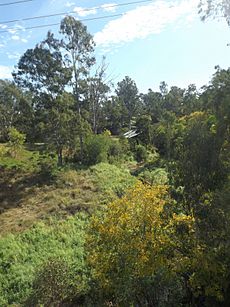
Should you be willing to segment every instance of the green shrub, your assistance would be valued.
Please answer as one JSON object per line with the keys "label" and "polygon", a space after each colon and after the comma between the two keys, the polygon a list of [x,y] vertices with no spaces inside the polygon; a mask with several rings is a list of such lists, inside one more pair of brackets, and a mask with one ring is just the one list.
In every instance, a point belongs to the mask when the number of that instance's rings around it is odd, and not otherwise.
{"label": "green shrub", "polygon": [[126,142],[117,138],[111,138],[111,137],[107,129],[104,133],[97,135],[90,135],[86,140],[84,146],[84,151],[83,164],[87,166],[91,166],[103,162],[116,163],[120,161],[124,160],[125,156],[128,152],[129,144]]}
{"label": "green shrub", "polygon": [[[48,296],[56,290],[54,289],[55,283],[52,285],[52,289],[48,290],[52,271],[55,275],[54,280],[57,283],[61,283],[61,279],[68,280],[70,270],[77,276],[73,281],[74,284],[77,278],[77,286],[71,290],[76,292],[74,295],[71,291],[71,297],[73,295],[79,296],[85,293],[87,285],[86,268],[85,269],[84,254],[85,230],[87,223],[85,215],[79,215],[60,222],[50,222],[50,226],[40,223],[25,232],[18,235],[9,235],[0,239],[0,300],[1,306],[8,306],[12,304],[18,305],[22,304],[24,307],[24,302],[40,291],[43,287],[48,289],[40,299],[41,304],[46,303]],[[63,261],[63,266],[58,269],[58,263],[53,259],[58,259]],[[68,296],[65,287],[59,297]],[[45,273],[45,269],[47,273],[41,276],[41,272]],[[35,303],[29,306],[36,306]],[[50,304],[49,306],[58,306]],[[61,292],[61,284],[59,288]]]}
{"label": "green shrub", "polygon": [[116,157],[117,157],[121,156],[122,152],[122,148],[120,143],[118,142],[120,141],[115,141],[111,142],[111,143],[109,147],[109,156]]}
{"label": "green shrub", "polygon": [[137,161],[137,162],[141,162],[144,161],[144,163],[147,159],[148,155],[146,148],[142,145],[137,145],[135,149],[135,157]]}
{"label": "green shrub", "polygon": [[9,146],[5,145],[1,145],[0,148],[0,167],[2,167],[6,169],[19,170],[24,171],[37,172],[38,170],[38,161],[39,153],[36,151],[29,151],[22,147],[20,150],[20,156],[15,157],[14,158],[10,152],[10,150]]}
{"label": "green shrub", "polygon": [[7,156],[9,148],[6,148],[8,147],[2,144],[0,144],[0,158]]}
{"label": "green shrub", "polygon": [[121,145],[123,153],[127,154],[128,153],[130,152],[130,144],[127,138],[125,138],[122,134],[119,139],[119,142]]}
{"label": "green shrub", "polygon": [[70,262],[64,259],[55,259],[55,258],[47,261],[38,271],[34,280],[32,288],[32,292],[25,305],[30,306],[38,306],[41,304],[45,306],[57,306],[65,304],[69,304],[74,301],[75,303],[80,302],[84,299],[84,295],[89,291],[88,281],[82,270],[79,272],[74,265],[74,262]]}
{"label": "green shrub", "polygon": [[168,183],[168,174],[165,169],[161,168],[157,168],[153,170],[145,170],[138,175],[138,178],[142,180],[144,182],[153,185],[164,185]]}
{"label": "green shrub", "polygon": [[85,165],[94,165],[101,162],[107,162],[109,146],[111,141],[108,135],[100,134],[102,135],[92,135],[86,139],[86,141],[84,145],[84,157],[83,161]]}
{"label": "green shrub", "polygon": [[110,163],[115,163],[121,161],[122,161],[123,157],[123,153],[121,144],[120,144],[119,140],[112,140],[109,146],[108,153],[108,159]]}
{"label": "green shrub", "polygon": [[13,157],[15,158],[20,152],[21,151],[26,138],[25,134],[21,133],[16,129],[14,128],[10,128],[9,131],[8,136],[9,134],[9,142],[10,152],[12,156]]}
{"label": "green shrub", "polygon": [[91,174],[96,184],[102,192],[105,192],[108,198],[112,199],[116,196],[120,197],[124,194],[126,190],[133,186],[136,182],[137,181],[135,177],[133,177],[127,169],[122,169],[114,165],[113,165],[106,163],[100,163],[90,168]]}
{"label": "green shrub", "polygon": [[102,134],[105,136],[106,136],[110,137],[111,135],[111,131],[107,129],[105,129]]}
{"label": "green shrub", "polygon": [[51,180],[55,179],[58,173],[57,161],[53,155],[43,154],[41,155],[40,155],[38,159],[39,173],[41,177],[45,180]]}

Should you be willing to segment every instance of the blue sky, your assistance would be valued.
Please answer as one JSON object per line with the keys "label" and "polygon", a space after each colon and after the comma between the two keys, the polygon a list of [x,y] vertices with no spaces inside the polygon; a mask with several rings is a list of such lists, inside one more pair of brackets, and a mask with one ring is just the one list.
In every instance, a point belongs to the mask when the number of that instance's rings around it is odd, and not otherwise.
{"label": "blue sky", "polygon": [[[208,83],[214,71],[214,66],[218,65],[224,68],[230,67],[230,49],[227,45],[230,41],[230,29],[224,20],[210,20],[204,23],[199,20],[197,4],[199,0],[183,0],[171,1],[167,0],[147,1],[142,3],[123,6],[116,6],[116,4],[132,2],[132,0],[106,0],[102,1],[84,0],[34,0],[20,4],[5,6],[0,6],[0,78],[9,78],[13,67],[17,64],[19,58],[28,48],[32,48],[46,36],[47,31],[52,30],[55,34],[58,30],[58,26],[29,30],[24,29],[28,27],[53,23],[58,23],[64,15],[27,21],[20,21],[4,25],[4,21],[57,13],[75,12],[74,17],[81,19],[99,17],[117,14],[123,14],[120,16],[98,20],[94,20],[86,22],[89,32],[93,34],[97,46],[95,50],[96,56],[99,62],[102,55],[106,55],[106,61],[109,65],[107,72],[115,84],[127,75],[134,79],[140,91],[145,93],[150,88],[157,90],[161,81],[165,81],[170,86],[174,85],[185,87],[192,83],[196,84],[198,88]],[[0,4],[10,2],[6,0],[0,0]]]}

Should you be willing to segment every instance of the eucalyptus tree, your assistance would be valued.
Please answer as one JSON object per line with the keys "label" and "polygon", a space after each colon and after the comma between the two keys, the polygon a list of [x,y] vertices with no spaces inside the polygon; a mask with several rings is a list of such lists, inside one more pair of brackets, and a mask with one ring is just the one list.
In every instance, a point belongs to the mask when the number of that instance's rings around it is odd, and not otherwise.
{"label": "eucalyptus tree", "polygon": [[[59,41],[55,39],[52,33],[49,31],[45,40],[38,44],[32,49],[28,49],[20,59],[17,67],[13,74],[15,82],[23,89],[31,92],[33,96],[33,103],[36,114],[37,124],[41,129],[42,139],[50,145],[55,147],[56,141],[56,136],[58,133],[57,125],[62,125],[60,120],[58,124],[54,124],[50,130],[50,126],[53,122],[52,118],[54,110],[58,110],[56,102],[58,97],[62,95],[71,76],[71,72],[69,68],[65,66],[62,53],[59,49]],[[56,145],[56,148],[60,165],[62,162],[62,147]]]}
{"label": "eucalyptus tree", "polygon": [[185,114],[187,115],[191,113],[196,111],[201,110],[201,106],[199,98],[199,94],[197,89],[195,85],[194,84],[190,84],[184,93],[183,104],[181,107],[181,112],[184,116]]}
{"label": "eucalyptus tree", "polygon": [[159,92],[155,92],[150,89],[149,89],[147,94],[143,94],[142,97],[142,101],[145,113],[146,113],[151,116],[152,122],[152,123],[156,123],[160,121],[162,115],[163,105],[163,95]]}
{"label": "eucalyptus tree", "polygon": [[184,94],[185,90],[180,88],[176,86],[172,86],[168,92],[165,96],[163,107],[168,111],[172,112],[178,115],[181,113],[181,109],[183,105],[184,98]]}
{"label": "eucalyptus tree", "polygon": [[[97,67],[93,75],[88,77],[86,87],[86,93],[88,104],[89,114],[93,132],[97,135],[98,129],[99,128],[103,129],[102,128],[103,122],[103,108],[108,98],[108,93],[110,90],[111,79],[110,81],[106,76],[106,74],[107,66],[105,62],[105,58],[103,56],[101,64]],[[99,125],[101,121],[102,125]]]}
{"label": "eucalyptus tree", "polygon": [[29,137],[32,129],[33,121],[33,112],[29,95],[25,95],[13,82],[5,80],[0,80],[0,137],[1,141],[6,141],[8,137],[8,133],[10,128],[15,127],[20,131],[24,133]]}
{"label": "eucalyptus tree", "polygon": [[121,82],[118,82],[117,87],[115,93],[116,91],[117,96],[122,103],[123,105],[123,111],[126,116],[127,127],[131,130],[132,123],[132,119],[137,115],[139,107],[139,100],[138,89],[134,80],[133,81],[130,77],[126,76]]}
{"label": "eucalyptus tree", "polygon": [[73,17],[67,16],[61,21],[60,31],[62,38],[60,42],[64,56],[64,60],[67,67],[70,68],[72,73],[68,84],[72,87],[72,92],[74,95],[76,102],[76,106],[79,113],[81,113],[82,99],[82,92],[81,85],[82,81],[86,79],[89,74],[89,70],[95,63],[95,58],[93,54],[95,43],[94,43],[92,35],[87,31],[87,27]]}
{"label": "eucalyptus tree", "polygon": [[16,96],[15,98],[15,93],[17,97],[17,95],[12,87],[11,83],[9,81],[1,80],[0,81],[0,137],[1,141],[5,141],[7,138],[8,131],[10,127],[12,127],[14,121],[15,111],[15,104],[17,100]]}
{"label": "eucalyptus tree", "polygon": [[[62,163],[62,153],[63,147],[69,143],[69,134],[74,141],[77,134],[80,138],[81,150],[83,145],[83,133],[84,125],[81,114],[82,92],[82,82],[87,77],[90,67],[94,64],[95,60],[92,55],[94,44],[91,35],[87,32],[87,28],[79,21],[75,20],[73,17],[67,16],[62,20],[60,28],[60,35],[57,39],[52,32],[48,32],[46,39],[36,45],[34,49],[28,49],[20,59],[16,70],[13,74],[16,83],[24,89],[33,93],[34,107],[42,127],[44,139],[48,140],[50,145],[54,146],[58,153],[59,163]],[[66,103],[68,107],[62,108],[62,102],[64,98],[69,102],[69,95],[64,94],[67,90],[74,98],[74,103]],[[63,117],[68,119],[71,125],[67,125],[67,121],[63,121]],[[61,109],[62,116],[57,116]],[[73,128],[72,122],[75,122],[75,127]],[[57,145],[57,139],[59,140]],[[58,133],[60,134],[57,138]]]}
{"label": "eucalyptus tree", "polygon": [[102,110],[105,123],[104,124],[105,128],[109,130],[110,130],[112,134],[117,135],[119,135],[125,123],[124,113],[124,109],[123,105],[117,96],[112,96],[106,100]]}
{"label": "eucalyptus tree", "polygon": [[14,81],[22,88],[31,91],[35,96],[39,97],[40,103],[44,106],[48,104],[40,98],[45,98],[45,99],[49,97],[53,98],[60,94],[64,91],[66,85],[69,81],[71,76],[71,70],[67,67],[65,65],[63,56],[59,48],[59,41],[54,38],[54,34],[49,31],[45,40],[38,44],[32,49],[28,49],[22,56],[19,61],[16,69],[13,73]]}
{"label": "eucalyptus tree", "polygon": [[203,21],[210,17],[217,18],[225,18],[229,26],[230,26],[230,4],[229,0],[200,0],[199,7],[199,13]]}
{"label": "eucalyptus tree", "polygon": [[82,160],[83,156],[83,128],[85,124],[82,115],[82,111],[84,99],[84,89],[85,81],[89,75],[90,68],[95,64],[95,58],[93,54],[95,43],[94,43],[92,35],[87,31],[87,27],[73,17],[71,16],[67,16],[61,21],[60,32],[62,35],[62,39],[60,43],[61,48],[63,53],[66,66],[71,69],[72,74],[68,84],[71,88],[72,93],[75,99],[75,107],[78,114],[78,118],[80,126],[79,132],[80,144],[81,151],[80,152]]}

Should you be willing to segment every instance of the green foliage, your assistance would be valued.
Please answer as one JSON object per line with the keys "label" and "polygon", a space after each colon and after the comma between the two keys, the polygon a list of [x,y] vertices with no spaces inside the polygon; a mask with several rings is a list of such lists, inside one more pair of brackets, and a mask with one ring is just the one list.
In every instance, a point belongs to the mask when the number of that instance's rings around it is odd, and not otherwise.
{"label": "green foliage", "polygon": [[130,78],[130,77],[126,76],[121,82],[118,82],[116,92],[117,96],[120,101],[121,106],[122,110],[122,118],[121,118],[124,127],[128,127],[128,129],[131,129],[132,124],[132,120],[137,114],[139,106],[139,102],[138,91],[135,81]]}
{"label": "green foliage", "polygon": [[151,124],[151,116],[147,115],[143,115],[139,117],[138,118],[136,121],[136,126],[137,130],[140,134],[139,133],[138,138],[143,144],[147,145],[152,143],[152,136],[153,128]]}
{"label": "green foliage", "polygon": [[145,170],[138,175],[138,178],[142,180],[144,182],[153,185],[163,185],[168,184],[168,174],[165,169],[161,168],[157,168],[153,170]]}
{"label": "green foliage", "polygon": [[34,111],[31,104],[31,96],[27,93],[23,93],[21,89],[12,82],[7,80],[0,80],[0,141],[6,142],[8,139],[8,133],[10,128],[13,127],[30,137],[31,137],[31,132],[34,132],[33,128],[33,119]]}
{"label": "green foliage", "polygon": [[125,156],[125,151],[123,151],[123,147],[119,139],[113,139],[115,140],[111,140],[108,151],[108,161],[113,164],[113,163],[116,164],[116,163],[118,164],[124,160],[126,155]]}
{"label": "green foliage", "polygon": [[9,134],[9,142],[10,152],[12,156],[12,157],[16,158],[18,154],[19,155],[26,138],[25,134],[21,133],[16,129],[14,128],[10,128],[9,131],[8,136]]}
{"label": "green foliage", "polygon": [[[30,230],[18,235],[9,235],[0,239],[0,302],[4,302],[2,306],[13,304],[23,304],[29,297],[33,300],[33,304],[38,303],[46,305],[49,302],[61,304],[63,299],[67,296],[71,298],[75,295],[79,296],[84,294],[87,288],[86,281],[87,281],[84,260],[84,236],[86,221],[85,216],[79,215],[62,222],[51,222],[50,226],[43,223],[39,223]],[[70,271],[73,277],[74,276],[73,280],[69,278]],[[67,282],[65,287],[63,281]],[[63,264],[59,267],[60,262]],[[75,285],[74,281],[78,281]],[[42,289],[45,292],[41,293]]]}
{"label": "green foliage", "polygon": [[119,139],[110,137],[110,136],[107,132],[101,134],[88,136],[84,144],[84,156],[83,161],[84,165],[89,165],[87,166],[98,164],[96,163],[107,162],[114,163],[118,162],[122,160],[125,154],[125,152],[123,149],[123,145],[120,141]]}
{"label": "green foliage", "polygon": [[[126,196],[110,204],[102,217],[94,216],[92,218],[87,242],[88,250],[88,261],[92,268],[92,273],[98,287],[107,299],[120,306],[169,306],[180,306],[184,290],[180,278],[175,273],[183,267],[186,262],[186,255],[183,254],[182,244],[186,245],[186,248],[193,247],[188,238],[193,236],[194,222],[192,217],[178,214],[173,214],[173,208],[171,208],[171,214],[165,214],[165,207],[169,206],[170,202],[165,186],[158,186],[152,187],[139,184],[134,189],[130,190]],[[179,232],[179,228],[184,228],[183,233]],[[178,259],[181,264],[178,266]],[[180,241],[183,237],[183,243]]]}
{"label": "green foliage", "polygon": [[92,135],[87,138],[84,145],[84,164],[87,165],[94,165],[101,162],[107,162],[110,143],[111,142],[109,136],[101,134],[102,135]]}
{"label": "green foliage", "polygon": [[177,143],[174,149],[175,155],[175,159],[177,163],[173,165],[175,173],[178,175],[175,177],[177,184],[185,186],[185,192],[192,197],[194,202],[198,200],[201,195],[206,191],[213,190],[223,183],[226,178],[226,171],[220,158],[221,145],[221,139],[217,137],[214,127],[216,121],[214,117],[202,112],[195,112],[179,120],[183,125],[180,133],[180,137],[177,138]]}
{"label": "green foliage", "polygon": [[71,275],[70,266],[63,260],[59,259],[55,260],[50,260],[45,263],[37,274],[33,283],[33,288],[32,293],[27,301],[26,305],[30,306],[34,306],[42,304],[45,306],[51,306],[52,304],[56,305],[63,301],[67,298],[71,298],[71,292],[74,290],[70,288],[72,283],[70,279],[74,277]]}
{"label": "green foliage", "polygon": [[146,147],[140,144],[136,146],[135,149],[135,157],[138,163],[139,162],[146,162],[147,160],[148,155]]}
{"label": "green foliage", "polygon": [[131,150],[131,146],[129,140],[122,135],[119,138],[119,146],[121,146],[121,153],[122,153],[119,159],[122,160],[126,161],[133,160],[134,160],[133,153]]}
{"label": "green foliage", "polygon": [[135,178],[131,176],[128,170],[123,168],[123,169],[117,167],[117,166],[105,163],[100,163],[90,168],[90,171],[94,180],[101,191],[105,193],[106,193],[108,199],[114,199],[114,195],[121,196],[122,196],[128,188],[132,187],[136,182]]}
{"label": "green foliage", "polygon": [[89,290],[88,280],[86,276],[86,272],[85,268],[80,267],[76,267],[76,264],[72,261],[64,259],[57,259],[53,258],[43,264],[41,268],[37,271],[32,287],[32,292],[30,296],[27,300],[25,304],[27,306],[36,306],[41,304],[45,306],[55,306],[60,304],[70,304],[74,302],[75,304],[84,302],[84,296]]}
{"label": "green foliage", "polygon": [[[87,306],[87,297],[90,291],[92,306],[114,305],[121,306],[230,306],[229,256],[230,197],[229,187],[230,165],[230,69],[224,70],[218,67],[209,85],[199,93],[193,84],[184,89],[173,86],[169,89],[165,82],[160,83],[160,92],[154,92],[150,89],[147,94],[139,94],[135,82],[128,76],[118,83],[114,95],[108,98],[109,87],[104,81],[106,67],[104,61],[95,71],[94,77],[90,77],[90,68],[95,64],[93,38],[82,23],[68,15],[62,21],[58,40],[50,31],[44,40],[34,48],[26,51],[19,61],[14,77],[16,83],[0,80],[0,140],[5,142],[9,139],[9,144],[0,145],[0,168],[1,172],[0,209],[1,233],[21,231],[33,225],[35,221],[55,216],[61,219],[80,210],[94,213],[88,235],[88,262],[92,270],[91,275],[85,265],[84,236],[86,224],[85,217],[79,216],[60,221],[41,223],[17,235],[7,235],[0,239],[0,306],[20,305],[35,306]],[[225,0],[209,1],[204,16],[223,13],[229,22],[227,13],[229,6]],[[24,144],[26,135],[28,140],[41,143],[48,154],[39,154],[41,148],[33,152]],[[117,167],[130,159],[129,168],[144,183],[127,192],[137,181],[125,168]],[[124,136],[116,137],[129,129],[135,129],[138,133],[137,137],[127,140]],[[70,165],[68,161],[80,162],[81,171],[76,164]],[[95,214],[95,208],[101,208],[100,214]],[[170,183],[170,193],[164,185]],[[109,201],[115,201],[106,207]]]}
{"label": "green foliage", "polygon": [[122,146],[119,141],[118,139],[117,141],[115,140],[113,141],[112,141],[109,147],[109,151],[108,153],[109,157],[115,157],[113,158],[120,157],[122,153]]}
{"label": "green foliage", "polygon": [[64,148],[68,148],[73,147],[74,142],[75,144],[76,136],[78,134],[76,122],[80,119],[75,115],[72,109],[74,102],[73,97],[69,94],[65,93],[55,98],[57,99],[51,102],[52,106],[51,110],[47,111],[46,118],[47,123],[44,129],[45,139],[49,147],[57,152],[58,158],[58,165],[62,167],[63,161],[63,152]]}
{"label": "green foliage", "polygon": [[106,129],[103,131],[103,135],[106,136],[110,137],[111,135],[111,134],[110,130]]}
{"label": "green foliage", "polygon": [[44,181],[51,180],[55,179],[58,173],[57,161],[56,160],[55,155],[45,154],[40,154],[38,159],[39,173],[41,177],[42,177]]}
{"label": "green foliage", "polygon": [[1,144],[0,147],[0,167],[7,169],[18,170],[24,171],[37,172],[38,168],[38,159],[39,155],[38,151],[30,151],[26,149],[26,148],[22,146],[20,150],[20,156],[14,157],[11,156],[9,146],[6,144]]}

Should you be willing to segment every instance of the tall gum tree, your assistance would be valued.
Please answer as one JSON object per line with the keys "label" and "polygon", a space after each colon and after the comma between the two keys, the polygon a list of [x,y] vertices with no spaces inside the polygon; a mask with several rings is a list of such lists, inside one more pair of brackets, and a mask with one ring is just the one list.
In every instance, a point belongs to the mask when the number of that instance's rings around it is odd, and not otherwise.
{"label": "tall gum tree", "polygon": [[[66,121],[63,121],[61,117],[56,116],[54,121],[52,116],[58,112],[59,108],[58,104],[62,102],[66,90],[70,91],[74,98],[74,104],[68,104],[68,108],[61,108],[64,113],[62,117],[67,118],[70,120],[75,119],[77,129],[73,130],[79,134],[81,148],[81,157],[82,155],[84,122],[81,113],[81,105],[83,100],[82,93],[82,81],[87,77],[90,67],[94,64],[95,59],[92,55],[94,48],[94,43],[91,35],[87,32],[87,28],[79,21],[75,20],[73,17],[67,16],[62,20],[60,28],[60,38],[55,38],[53,33],[48,32],[46,39],[39,44],[36,45],[34,49],[28,49],[20,59],[16,70],[13,74],[15,82],[21,87],[32,92],[34,97],[35,107],[39,110],[39,114],[42,119],[42,124],[45,128],[43,134],[49,142],[49,145],[54,145],[57,151],[60,165],[62,162],[62,155],[63,147],[66,143],[62,136],[68,134],[68,128],[64,134],[63,132],[68,126]],[[56,139],[60,140],[57,147]],[[58,131],[62,133],[57,137]],[[55,123],[52,129],[52,122]],[[59,96],[63,98],[58,99]]]}
{"label": "tall gum tree", "polygon": [[139,105],[139,99],[138,90],[136,84],[130,77],[126,76],[121,82],[118,82],[116,91],[117,96],[122,103],[124,107],[124,111],[127,115],[127,124],[129,129],[131,129],[132,121],[133,118],[137,113]]}
{"label": "tall gum tree", "polygon": [[[63,140],[57,145],[56,140],[61,138],[61,135],[57,136],[61,130],[66,129],[62,125],[63,121],[53,121],[53,115],[59,108],[57,105],[57,97],[62,96],[69,81],[71,76],[71,71],[65,64],[63,60],[63,56],[59,48],[59,41],[55,39],[52,33],[48,32],[46,39],[40,43],[36,45],[34,49],[28,49],[20,59],[16,71],[13,72],[14,79],[17,85],[23,89],[31,92],[33,96],[34,107],[37,112],[41,126],[43,127],[42,132],[44,141],[48,142],[48,145],[54,147],[58,155],[58,164],[62,165],[62,152],[65,141]],[[57,126],[63,128],[58,130]]]}
{"label": "tall gum tree", "polygon": [[71,86],[72,90],[75,100],[76,110],[79,114],[80,132],[79,136],[80,140],[81,156],[81,161],[83,154],[83,137],[82,128],[84,124],[81,110],[84,99],[83,95],[84,91],[82,86],[89,73],[90,68],[95,64],[95,58],[93,54],[95,43],[94,43],[92,35],[87,31],[87,27],[85,26],[79,21],[70,16],[67,16],[62,20],[60,28],[60,32],[63,36],[63,39],[61,41],[61,46],[63,50],[65,62],[68,67],[72,70],[72,75],[69,84]]}
{"label": "tall gum tree", "polygon": [[210,17],[215,18],[225,18],[229,26],[230,26],[230,1],[228,0],[200,0],[199,7],[199,13],[203,21]]}
{"label": "tall gum tree", "polygon": [[102,110],[104,106],[107,99],[107,95],[110,90],[109,86],[111,82],[107,77],[106,79],[106,74],[107,66],[105,62],[105,57],[103,57],[102,60],[101,64],[97,67],[95,73],[87,79],[86,89],[86,93],[89,107],[90,119],[90,120],[94,134],[98,134],[99,123],[101,119],[102,122]]}

